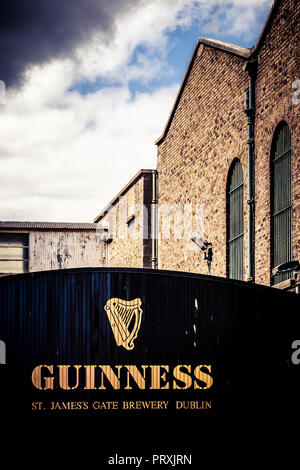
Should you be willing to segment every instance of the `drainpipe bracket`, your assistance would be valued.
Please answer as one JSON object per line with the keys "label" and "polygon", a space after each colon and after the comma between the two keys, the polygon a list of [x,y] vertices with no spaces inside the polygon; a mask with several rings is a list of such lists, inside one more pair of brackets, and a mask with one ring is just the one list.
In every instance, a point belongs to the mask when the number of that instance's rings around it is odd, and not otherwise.
{"label": "drainpipe bracket", "polygon": [[258,63],[257,59],[252,59],[254,60],[249,60],[244,63],[242,67],[243,71],[247,71],[249,74],[253,74],[256,73],[257,69],[257,65]]}
{"label": "drainpipe bracket", "polygon": [[252,118],[254,114],[254,112],[253,108],[245,108],[244,111],[245,115],[249,118]]}

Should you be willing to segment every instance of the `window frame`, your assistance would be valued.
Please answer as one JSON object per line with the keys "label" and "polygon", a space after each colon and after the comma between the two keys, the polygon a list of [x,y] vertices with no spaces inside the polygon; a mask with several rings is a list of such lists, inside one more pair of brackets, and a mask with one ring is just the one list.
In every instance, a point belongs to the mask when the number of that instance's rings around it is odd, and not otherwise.
{"label": "window frame", "polygon": [[[285,262],[292,260],[292,237],[293,233],[292,226],[292,192],[293,170],[292,166],[293,160],[292,141],[292,137],[289,126],[285,121],[281,121],[276,127],[273,134],[270,158],[270,285],[276,285],[291,278],[291,273],[284,274],[273,277],[272,274],[272,270],[277,266]],[[275,163],[281,160],[288,155],[289,153],[289,160],[288,164],[289,168],[288,180],[289,188],[289,204],[282,208],[275,208],[276,201],[275,190],[276,183],[275,180]],[[276,259],[275,250],[276,245],[275,224],[275,218],[285,213],[288,213],[287,219],[289,223],[289,231],[287,235],[289,244],[286,248],[287,254],[286,258],[280,260]],[[289,141],[289,146],[284,147],[282,152],[278,157],[278,143],[280,138],[280,134],[284,128],[288,131]],[[285,135],[283,140],[287,139]]]}
{"label": "window frame", "polygon": [[[14,249],[16,248],[20,248],[27,251],[27,257],[19,258],[21,257],[11,258],[1,258],[0,254],[0,263],[11,262],[22,263],[22,265],[26,267],[21,270],[17,271],[13,271],[3,272],[0,267],[0,276],[15,274],[21,274],[25,273],[30,272],[30,233],[27,231],[14,231],[0,230],[0,248],[10,248]],[[25,245],[20,244],[16,245],[12,244],[11,246],[2,242],[1,235],[6,235],[7,237],[20,235],[27,238]]]}
{"label": "window frame", "polygon": [[[239,158],[235,158],[232,162],[229,169],[227,174],[226,191],[226,277],[230,279],[244,280],[244,236],[245,232],[244,227],[244,176],[242,164]],[[240,214],[241,228],[240,233],[232,237],[231,236],[231,214],[232,208],[231,206],[230,195],[236,192],[241,189],[241,193],[240,202],[241,203]],[[232,256],[231,249],[232,243],[237,240],[241,240],[241,245],[238,249],[240,252],[240,265],[238,269],[241,274],[241,277],[232,277]],[[230,189],[232,182],[232,177],[235,169],[237,165],[240,165],[241,176],[242,178],[241,182],[236,187],[231,190]]]}

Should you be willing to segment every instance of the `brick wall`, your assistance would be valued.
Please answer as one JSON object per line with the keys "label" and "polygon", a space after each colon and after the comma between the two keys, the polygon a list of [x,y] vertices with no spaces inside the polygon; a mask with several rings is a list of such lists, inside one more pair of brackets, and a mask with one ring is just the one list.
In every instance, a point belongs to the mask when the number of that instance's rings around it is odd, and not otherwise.
{"label": "brick wall", "polygon": [[268,285],[270,281],[270,267],[271,233],[270,222],[271,218],[270,207],[270,158],[273,136],[277,126],[282,120],[288,124],[292,137],[293,184],[292,189],[293,204],[292,215],[293,259],[300,259],[300,169],[299,158],[300,150],[299,105],[292,103],[292,85],[295,80],[300,79],[299,66],[299,27],[300,3],[292,0],[284,0],[276,9],[273,20],[267,32],[260,50],[258,52],[258,70],[256,84],[255,156],[255,209],[256,216],[255,235],[255,259],[256,281]]}
{"label": "brick wall", "polygon": [[146,268],[151,267],[152,250],[151,233],[151,212],[152,190],[152,170],[141,170],[115,198],[109,205],[94,221],[100,225],[109,227],[108,231],[111,236],[106,245],[106,265],[112,267],[119,267]]}
{"label": "brick wall", "polygon": [[[191,204],[194,217],[197,205],[203,205],[204,215],[204,237],[213,244],[213,252],[212,275],[226,276],[226,186],[228,170],[233,160],[238,157],[242,163],[245,185],[245,230],[247,230],[246,210],[247,174],[247,132],[246,119],[244,114],[245,92],[248,86],[247,75],[241,70],[245,59],[203,44],[199,49],[166,138],[158,147],[159,205]],[[207,268],[200,251],[187,235],[177,241],[172,235],[169,239],[159,240],[159,268],[207,273]]]}
{"label": "brick wall", "polygon": [[[158,143],[159,206],[191,205],[194,216],[197,205],[202,204],[204,211],[204,237],[213,244],[212,275],[226,276],[226,184],[228,171],[233,160],[238,157],[242,164],[244,180],[244,279],[247,280],[248,262],[248,207],[247,203],[248,181],[247,146],[247,120],[244,113],[245,101],[245,92],[248,86],[248,73],[241,70],[247,55],[245,50],[225,47],[221,44],[212,45],[204,41],[200,41],[165,132]],[[255,91],[256,96],[254,165],[255,187],[255,227],[254,231],[255,261],[255,281],[269,285],[270,279],[270,152],[274,131],[281,120],[288,122],[292,136],[293,154],[293,259],[300,259],[300,225],[299,146],[300,142],[299,123],[299,105],[292,103],[292,83],[299,78],[299,2],[295,0],[284,0],[277,3],[260,40],[250,57],[259,59]],[[185,233],[181,239],[178,228],[172,224],[170,237],[162,238],[163,226],[168,218],[161,216],[159,228],[160,236],[158,254],[159,268],[207,273],[207,267],[200,252],[190,240],[190,236]]]}

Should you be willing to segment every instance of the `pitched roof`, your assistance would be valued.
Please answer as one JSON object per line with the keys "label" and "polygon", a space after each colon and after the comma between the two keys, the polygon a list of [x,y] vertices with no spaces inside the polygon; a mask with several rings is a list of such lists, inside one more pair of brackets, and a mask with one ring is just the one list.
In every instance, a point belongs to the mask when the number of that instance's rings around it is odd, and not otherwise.
{"label": "pitched roof", "polygon": [[282,1],[283,0],[275,0],[269,12],[268,16],[262,29],[259,37],[257,41],[255,46],[252,48],[251,53],[251,57],[255,57],[258,53],[262,45],[269,27],[273,18],[276,13],[279,6]]}
{"label": "pitched roof", "polygon": [[154,143],[158,146],[165,138],[169,129],[177,107],[181,97],[190,73],[200,45],[202,44],[227,53],[232,54],[246,60],[250,60],[257,55],[264,40],[266,34],[276,11],[282,0],[275,0],[265,23],[255,46],[250,49],[231,44],[226,42],[214,39],[200,37],[198,40],[190,61],[186,72],[180,87],[170,114],[162,134]]}
{"label": "pitched roof", "polygon": [[132,185],[136,183],[142,176],[147,175],[145,174],[151,175],[154,170],[150,169],[141,169],[122,189],[110,202],[99,214],[95,217],[94,222],[97,223],[104,217],[109,210],[118,200],[118,199],[128,191]]}
{"label": "pitched roof", "polygon": [[251,53],[251,49],[238,46],[233,44],[218,40],[214,39],[200,37],[198,40],[198,44],[203,44],[211,47],[217,49],[245,58],[249,58],[249,57]]}
{"label": "pitched roof", "polygon": [[177,107],[181,98],[184,89],[194,63],[194,61],[197,56],[198,50],[200,45],[203,44],[209,47],[223,51],[227,53],[232,54],[245,59],[249,58],[251,53],[251,49],[246,48],[234,45],[226,42],[213,39],[200,37],[198,40],[190,61],[184,77],[176,97],[165,127],[163,132],[159,138],[155,142],[156,145],[158,145],[163,141],[167,134],[169,129]]}

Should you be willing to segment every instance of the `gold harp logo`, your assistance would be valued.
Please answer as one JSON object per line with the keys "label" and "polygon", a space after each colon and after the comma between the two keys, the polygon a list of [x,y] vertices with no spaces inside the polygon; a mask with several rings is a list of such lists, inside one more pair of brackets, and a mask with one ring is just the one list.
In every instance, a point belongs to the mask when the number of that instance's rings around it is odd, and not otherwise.
{"label": "gold harp logo", "polygon": [[107,301],[104,307],[111,325],[117,345],[122,346],[126,349],[131,351],[134,347],[134,340],[136,339],[141,323],[142,311],[141,306],[142,302],[139,298],[129,301],[116,298],[112,298]]}

